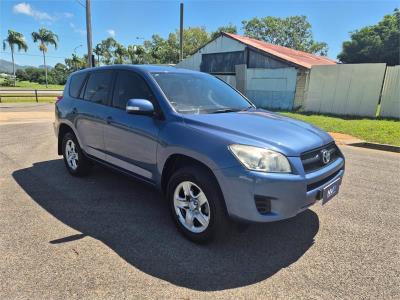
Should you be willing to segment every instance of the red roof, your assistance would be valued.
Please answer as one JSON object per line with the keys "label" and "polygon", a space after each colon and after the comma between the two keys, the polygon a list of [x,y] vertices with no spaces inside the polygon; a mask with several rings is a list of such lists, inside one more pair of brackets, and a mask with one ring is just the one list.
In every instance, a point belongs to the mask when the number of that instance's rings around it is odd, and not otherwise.
{"label": "red roof", "polygon": [[234,34],[223,32],[222,34],[233,39],[249,46],[255,48],[278,58],[309,69],[314,65],[332,65],[337,63],[335,61],[323,56],[320,56],[289,48],[282,46],[272,44],[259,40]]}

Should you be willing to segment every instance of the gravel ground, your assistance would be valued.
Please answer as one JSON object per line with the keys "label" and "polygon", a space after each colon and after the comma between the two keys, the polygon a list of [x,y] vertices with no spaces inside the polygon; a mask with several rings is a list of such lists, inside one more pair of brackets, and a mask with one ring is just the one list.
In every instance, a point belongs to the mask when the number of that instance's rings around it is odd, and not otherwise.
{"label": "gravel ground", "polygon": [[[257,298],[290,299],[400,299],[400,213],[400,154],[342,146],[347,160],[346,173],[339,196],[322,208],[319,203],[291,220],[267,224],[252,225],[244,232],[234,232],[228,241],[204,246],[192,244],[177,233],[167,212],[167,207],[161,196],[150,187],[101,167],[95,167],[92,174],[85,178],[73,178],[67,172],[56,150],[56,143],[51,122],[46,118],[29,122],[17,116],[10,121],[3,120],[0,125],[0,298],[68,298],[72,299],[125,298],[234,298],[253,299]],[[38,112],[52,110],[51,106],[20,106],[16,108],[0,108],[0,116],[4,111]]]}

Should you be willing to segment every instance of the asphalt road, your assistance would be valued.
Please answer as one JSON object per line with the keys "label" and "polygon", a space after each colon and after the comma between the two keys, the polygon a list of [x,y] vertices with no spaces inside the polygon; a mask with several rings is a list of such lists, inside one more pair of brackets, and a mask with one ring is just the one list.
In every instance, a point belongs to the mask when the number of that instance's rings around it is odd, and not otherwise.
{"label": "asphalt road", "polygon": [[[0,299],[21,298],[172,298],[185,299],[192,298],[299,299],[400,299],[400,293],[400,154],[343,146],[343,150],[347,159],[347,171],[339,196],[322,208],[319,204],[290,220],[275,223],[254,225],[243,232],[235,231],[227,241],[204,246],[192,244],[177,233],[167,212],[167,207],[161,196],[150,187],[100,167],[95,167],[91,176],[84,178],[74,178],[69,175],[56,151],[56,143],[51,122],[47,119],[28,122],[17,117],[0,121]],[[16,108],[0,108],[0,116],[5,112],[19,112],[50,111],[50,106],[20,106]]]}

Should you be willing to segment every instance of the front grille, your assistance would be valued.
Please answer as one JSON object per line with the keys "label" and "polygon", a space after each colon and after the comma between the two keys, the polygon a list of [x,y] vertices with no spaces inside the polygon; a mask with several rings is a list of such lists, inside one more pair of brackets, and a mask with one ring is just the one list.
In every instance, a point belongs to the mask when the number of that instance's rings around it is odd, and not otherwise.
{"label": "front grille", "polygon": [[322,186],[327,183],[339,174],[343,169],[340,169],[332,174],[316,182],[307,185],[307,192],[313,190]]}
{"label": "front grille", "polygon": [[[340,152],[338,148],[334,142],[316,149],[311,150],[301,154],[301,158],[304,169],[306,173],[312,172],[322,168],[332,163],[337,160],[341,156]],[[323,152],[328,150],[330,158],[329,162],[323,162]]]}

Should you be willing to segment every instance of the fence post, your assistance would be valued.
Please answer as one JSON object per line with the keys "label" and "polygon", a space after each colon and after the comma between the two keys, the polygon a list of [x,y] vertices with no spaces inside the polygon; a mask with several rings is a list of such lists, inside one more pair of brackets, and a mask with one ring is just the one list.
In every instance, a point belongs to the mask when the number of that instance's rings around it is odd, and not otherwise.
{"label": "fence post", "polygon": [[35,88],[35,95],[36,101],[38,104],[38,98],[37,91]]}

